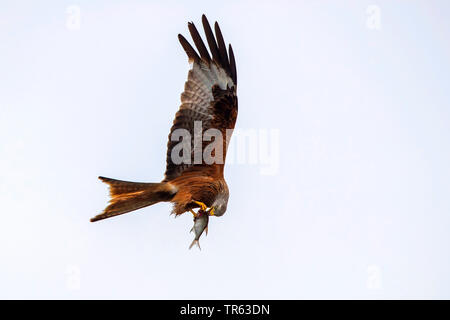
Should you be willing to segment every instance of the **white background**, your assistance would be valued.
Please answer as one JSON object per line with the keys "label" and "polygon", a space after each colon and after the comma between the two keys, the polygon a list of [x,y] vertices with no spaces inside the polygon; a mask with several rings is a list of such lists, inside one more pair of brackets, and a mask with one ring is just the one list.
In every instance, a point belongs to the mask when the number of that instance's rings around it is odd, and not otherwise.
{"label": "white background", "polygon": [[[216,2],[68,1],[1,1],[0,19],[0,298],[76,298],[224,299],[375,298],[450,298],[450,224],[449,29],[448,1],[229,1]],[[226,215],[211,219],[208,236],[201,239],[202,250],[190,250],[192,217],[188,214],[176,219],[169,217],[170,204],[161,204],[92,225],[88,220],[105,208],[108,188],[97,179],[99,175],[133,181],[161,181],[164,172],[167,137],[188,71],[187,59],[177,39],[178,32],[188,36],[187,20],[201,26],[202,12],[212,21],[218,20],[227,43],[231,41],[237,58],[239,106],[238,129],[279,130],[279,168],[273,175],[261,175],[262,164],[229,164],[225,171],[231,195]],[[80,8],[79,29],[69,22],[71,4]],[[374,18],[372,4],[380,15]]]}

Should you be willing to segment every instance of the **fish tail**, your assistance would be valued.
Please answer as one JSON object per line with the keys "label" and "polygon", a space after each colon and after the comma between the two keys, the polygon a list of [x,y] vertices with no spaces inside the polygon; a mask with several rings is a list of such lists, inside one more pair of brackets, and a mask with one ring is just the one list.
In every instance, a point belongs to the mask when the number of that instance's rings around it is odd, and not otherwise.
{"label": "fish tail", "polygon": [[190,249],[196,244],[201,251],[200,243],[199,245],[199,241],[198,239],[194,239],[190,246],[189,245],[189,249]]}

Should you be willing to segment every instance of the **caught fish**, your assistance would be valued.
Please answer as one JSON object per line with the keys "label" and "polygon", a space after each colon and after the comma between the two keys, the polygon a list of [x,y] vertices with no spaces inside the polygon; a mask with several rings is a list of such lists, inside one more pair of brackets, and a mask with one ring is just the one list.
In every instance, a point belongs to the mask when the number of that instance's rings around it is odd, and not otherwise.
{"label": "caught fish", "polygon": [[189,248],[190,249],[196,244],[200,250],[199,239],[203,232],[204,231],[206,230],[206,236],[208,232],[208,229],[209,215],[206,211],[200,210],[199,210],[196,217],[194,219],[194,225],[191,230],[190,232],[194,231],[195,235],[195,237]]}

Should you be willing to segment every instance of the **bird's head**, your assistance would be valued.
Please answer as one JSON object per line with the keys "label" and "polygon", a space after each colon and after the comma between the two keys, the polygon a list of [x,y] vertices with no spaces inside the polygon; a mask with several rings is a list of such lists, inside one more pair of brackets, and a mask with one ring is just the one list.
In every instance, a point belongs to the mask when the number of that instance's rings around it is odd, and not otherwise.
{"label": "bird's head", "polygon": [[221,216],[226,212],[227,208],[227,204],[224,204],[220,203],[222,204],[217,204],[212,206],[212,209],[208,212],[210,212],[210,215],[217,216]]}
{"label": "bird's head", "polygon": [[225,213],[227,209],[228,197],[228,193],[221,193],[223,194],[219,194],[213,203],[211,207],[210,214],[214,216],[221,216]]}

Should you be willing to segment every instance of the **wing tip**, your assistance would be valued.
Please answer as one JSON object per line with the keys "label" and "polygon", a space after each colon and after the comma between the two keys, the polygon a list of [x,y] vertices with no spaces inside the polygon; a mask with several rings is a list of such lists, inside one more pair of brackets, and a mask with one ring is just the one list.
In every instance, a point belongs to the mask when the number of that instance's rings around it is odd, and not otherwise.
{"label": "wing tip", "polygon": [[235,85],[237,85],[237,75],[236,64],[233,50],[231,44],[229,44],[229,50],[228,48],[229,54],[229,58],[230,68],[232,79]]}
{"label": "wing tip", "polygon": [[200,59],[200,58],[197,53],[190,44],[187,40],[182,34],[178,34],[178,39],[181,45],[185,51],[188,57],[189,62],[195,61],[199,61]]}
{"label": "wing tip", "polygon": [[189,22],[191,23],[188,23],[188,28],[197,51],[200,55],[201,59],[206,63],[208,64],[211,62],[211,58],[202,38],[195,25],[193,22]]}
{"label": "wing tip", "polygon": [[186,38],[182,35],[178,33],[178,38],[189,59],[189,62],[196,62],[203,61],[208,64],[213,61],[227,72],[235,84],[237,84],[236,64],[235,63],[234,54],[230,43],[228,47],[228,53],[219,24],[216,20],[214,23],[214,34],[212,31],[211,27],[205,14],[203,12],[202,17],[202,21],[203,27],[209,47],[209,53],[193,21],[188,22],[188,28],[197,50],[194,49]]}

